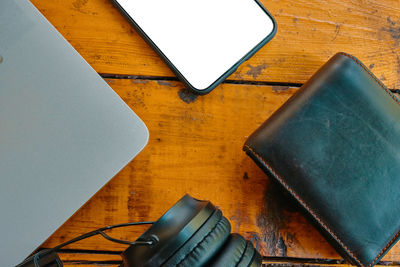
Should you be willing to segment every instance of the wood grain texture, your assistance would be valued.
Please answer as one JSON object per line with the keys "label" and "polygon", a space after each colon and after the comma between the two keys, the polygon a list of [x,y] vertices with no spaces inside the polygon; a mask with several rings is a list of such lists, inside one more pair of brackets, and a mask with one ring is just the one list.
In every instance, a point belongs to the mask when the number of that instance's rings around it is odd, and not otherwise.
{"label": "wood grain texture", "polygon": [[[264,256],[277,256],[265,260],[265,266],[345,266],[338,255],[304,218],[292,203],[240,149],[247,137],[251,133],[295,92],[298,88],[283,86],[223,84],[205,97],[189,94],[179,82],[167,81],[161,77],[175,77],[168,68],[112,5],[110,0],[30,0],[99,73],[116,75],[151,76],[160,77],[160,80],[132,79],[107,79],[110,85],[146,123],[150,131],[150,140],[146,149],[104,187],[52,236],[42,247],[52,247],[83,233],[108,225],[126,222],[157,219],[186,193],[198,198],[212,200],[232,223],[232,230],[252,240]],[[340,1],[328,0],[261,0],[278,22],[278,32],[275,38],[235,72],[229,79],[248,82],[260,81],[293,84],[302,84],[337,51],[345,51],[358,57],[390,88],[400,89],[400,0],[344,0]],[[70,246],[60,254],[67,266],[118,266],[119,254],[126,246],[111,243],[100,237],[94,237]],[[114,230],[109,233],[116,238],[134,240],[147,228],[141,226]],[[400,266],[400,246],[398,243],[384,259],[386,265]]]}
{"label": "wood grain texture", "polygon": [[[303,83],[324,63],[337,52],[342,51],[353,54],[358,57],[390,88],[400,88],[400,1],[396,0],[326,0],[262,0],[262,2],[277,20],[278,32],[275,38],[247,62],[242,65],[229,79],[293,83]],[[31,0],[65,37],[99,73],[156,76],[175,76],[134,30],[112,4],[110,0]]]}
{"label": "wood grain texture", "polygon": [[[148,146],[125,168],[102,189],[81,209],[54,234],[43,246],[51,247],[76,236],[103,226],[125,222],[154,220],[158,218],[186,193],[198,198],[212,200],[232,223],[232,231],[237,232],[252,240],[264,256],[292,257],[326,259],[341,259],[334,250],[304,218],[293,203],[288,200],[241,149],[247,137],[251,133],[298,89],[289,87],[224,84],[206,96],[195,96],[187,92],[179,82],[161,81],[108,79],[109,84],[147,124],[150,132],[150,140]],[[70,245],[69,249],[112,252],[122,252],[126,246],[109,242],[100,237],[93,237],[78,243]],[[110,234],[115,237],[133,241],[146,229],[146,225],[128,228],[111,230]],[[85,261],[96,259],[101,262],[119,259],[117,255],[89,255],[72,253],[72,255],[62,255],[62,259],[69,259],[73,263],[79,260]],[[397,245],[384,260],[391,261],[400,260],[400,246]]]}

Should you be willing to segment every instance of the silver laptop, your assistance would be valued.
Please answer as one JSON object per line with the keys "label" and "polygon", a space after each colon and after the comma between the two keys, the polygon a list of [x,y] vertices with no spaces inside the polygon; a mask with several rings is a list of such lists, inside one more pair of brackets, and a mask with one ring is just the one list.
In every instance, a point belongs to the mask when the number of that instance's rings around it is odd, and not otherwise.
{"label": "silver laptop", "polygon": [[19,263],[43,242],[95,193],[142,150],[148,139],[148,132],[144,124],[122,100],[49,23],[28,0],[0,0],[0,7],[0,255],[0,266],[13,266]]}

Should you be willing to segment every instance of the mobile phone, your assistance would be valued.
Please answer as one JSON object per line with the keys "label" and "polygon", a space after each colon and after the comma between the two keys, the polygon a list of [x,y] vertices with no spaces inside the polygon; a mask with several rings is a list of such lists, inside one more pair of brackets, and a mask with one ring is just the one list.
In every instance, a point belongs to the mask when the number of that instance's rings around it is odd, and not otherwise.
{"label": "mobile phone", "polygon": [[249,58],[272,38],[276,32],[276,23],[274,19],[258,0],[112,0],[146,41],[162,58],[184,84],[197,93],[204,94],[209,92],[236,70],[239,65]]}

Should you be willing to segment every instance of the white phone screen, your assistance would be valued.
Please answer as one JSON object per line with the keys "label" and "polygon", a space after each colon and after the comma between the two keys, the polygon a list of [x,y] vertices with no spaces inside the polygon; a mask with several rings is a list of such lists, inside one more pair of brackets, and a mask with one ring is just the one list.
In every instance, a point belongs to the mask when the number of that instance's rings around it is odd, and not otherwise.
{"label": "white phone screen", "polygon": [[124,10],[145,33],[192,86],[198,90],[205,90],[223,75],[268,36],[272,33],[274,27],[272,19],[254,0],[117,0]]}

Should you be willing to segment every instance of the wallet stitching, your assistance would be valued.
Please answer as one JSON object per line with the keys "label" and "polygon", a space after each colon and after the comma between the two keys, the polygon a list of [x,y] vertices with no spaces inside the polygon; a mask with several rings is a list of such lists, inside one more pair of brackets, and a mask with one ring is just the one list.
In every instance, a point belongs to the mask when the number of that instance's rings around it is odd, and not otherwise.
{"label": "wallet stitching", "polygon": [[[293,190],[282,178],[282,177],[278,175],[270,165],[264,160],[262,156],[261,156],[250,147],[247,145],[245,145],[245,148],[260,160],[264,165],[275,177],[296,199],[320,224],[347,252],[360,266],[364,266],[360,261],[344,244],[333,232],[317,215]],[[371,265],[367,266],[370,267]]]}
{"label": "wallet stitching", "polygon": [[381,255],[389,248],[400,235],[400,230],[394,237],[386,246],[378,255],[372,262],[368,267],[372,266]]}
{"label": "wallet stitching", "polygon": [[[377,82],[384,91],[390,95],[393,100],[399,104],[400,104],[399,100],[392,94],[380,80],[376,78],[376,76],[371,73],[366,67],[366,66],[361,63],[358,59],[351,55],[343,52],[338,53],[349,58],[356,62],[359,65]],[[371,267],[384,252],[391,246],[400,235],[400,230],[399,230],[392,240],[391,239],[388,243],[368,266],[369,267]]]}

